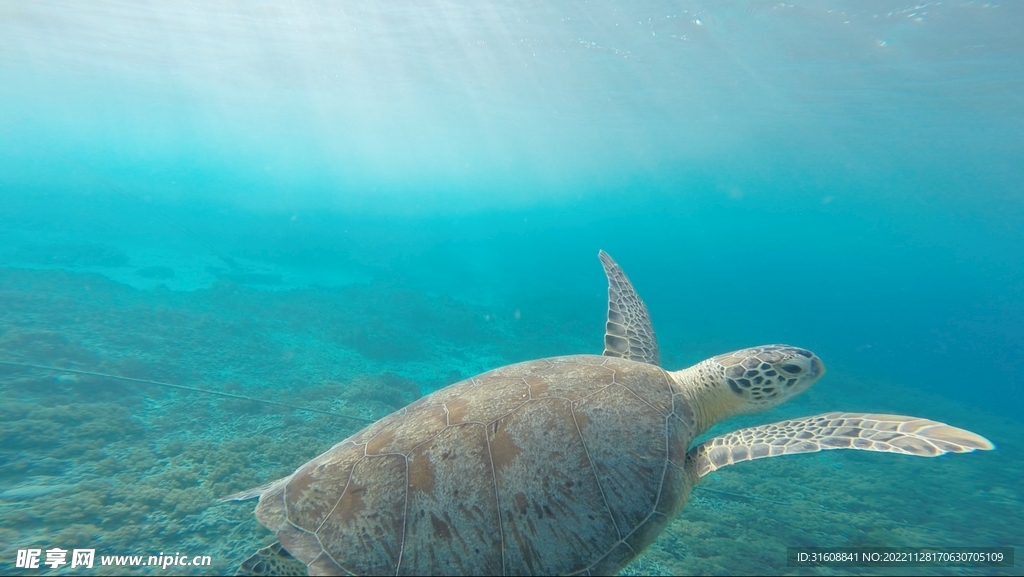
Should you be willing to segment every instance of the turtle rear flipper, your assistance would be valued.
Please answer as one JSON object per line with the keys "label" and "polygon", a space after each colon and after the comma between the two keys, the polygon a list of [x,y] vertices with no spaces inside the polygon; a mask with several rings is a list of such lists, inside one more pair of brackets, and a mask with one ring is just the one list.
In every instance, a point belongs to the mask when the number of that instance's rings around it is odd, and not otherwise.
{"label": "turtle rear flipper", "polygon": [[234,575],[238,576],[303,576],[308,575],[307,566],[290,555],[280,543],[276,542],[260,549],[241,564]]}
{"label": "turtle rear flipper", "polygon": [[712,439],[687,451],[686,466],[700,477],[723,467],[754,459],[835,449],[854,449],[932,457],[948,453],[959,453],[995,449],[991,442],[977,434],[938,422],[916,417],[881,414],[835,412],[738,430]]}

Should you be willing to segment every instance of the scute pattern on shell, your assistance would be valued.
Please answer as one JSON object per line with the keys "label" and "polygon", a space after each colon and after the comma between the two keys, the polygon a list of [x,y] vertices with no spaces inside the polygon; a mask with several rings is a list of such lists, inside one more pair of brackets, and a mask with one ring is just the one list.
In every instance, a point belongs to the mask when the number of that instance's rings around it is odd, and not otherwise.
{"label": "scute pattern on shell", "polygon": [[364,429],[311,461],[261,495],[256,515],[297,559],[309,564],[310,573],[401,574],[613,574],[650,543],[684,503],[692,482],[679,466],[693,435],[692,412],[683,406],[666,373],[658,367],[617,358],[581,355],[532,361],[503,367],[438,391]]}

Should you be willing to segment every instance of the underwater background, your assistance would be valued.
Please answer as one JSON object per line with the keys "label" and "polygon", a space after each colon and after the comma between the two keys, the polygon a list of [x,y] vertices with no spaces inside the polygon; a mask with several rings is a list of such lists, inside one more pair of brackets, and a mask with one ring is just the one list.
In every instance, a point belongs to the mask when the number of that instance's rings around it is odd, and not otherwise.
{"label": "underwater background", "polygon": [[[622,265],[651,311],[665,369],[676,370],[725,351],[769,343],[805,346],[823,358],[829,373],[810,391],[776,410],[729,421],[710,433],[834,410],[920,415],[977,432],[995,442],[997,451],[925,459],[841,450],[739,465],[705,478],[678,519],[626,572],[632,574],[886,574],[892,569],[799,569],[785,566],[789,546],[1021,546],[1024,542],[1024,43],[1024,5],[1012,2],[696,1],[95,2],[0,1],[0,574],[58,574],[72,571],[14,567],[18,548],[95,548],[98,555],[210,554],[213,572],[226,573],[273,537],[252,516],[252,503],[219,503],[216,498],[283,476],[366,424],[260,400],[375,420],[434,390],[497,366],[545,356],[601,352],[607,287],[596,253],[604,248]],[[1020,559],[1013,568],[906,569],[902,574],[1024,574]],[[104,568],[94,573],[169,574],[158,567]],[[212,568],[175,567],[198,575]]]}

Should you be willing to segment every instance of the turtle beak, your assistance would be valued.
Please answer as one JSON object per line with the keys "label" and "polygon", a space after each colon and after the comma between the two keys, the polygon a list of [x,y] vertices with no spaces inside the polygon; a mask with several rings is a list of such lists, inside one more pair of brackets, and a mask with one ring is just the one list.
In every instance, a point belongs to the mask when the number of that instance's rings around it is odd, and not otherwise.
{"label": "turtle beak", "polygon": [[811,359],[809,374],[809,378],[816,379],[824,374],[826,370],[824,364],[817,356],[813,356]]}

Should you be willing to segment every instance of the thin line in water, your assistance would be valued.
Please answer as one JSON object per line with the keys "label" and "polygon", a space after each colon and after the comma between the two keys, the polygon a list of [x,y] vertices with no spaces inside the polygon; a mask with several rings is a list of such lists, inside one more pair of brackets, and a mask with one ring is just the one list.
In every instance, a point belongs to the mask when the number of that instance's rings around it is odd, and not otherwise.
{"label": "thin line in water", "polygon": [[164,382],[122,376],[96,372],[23,363],[4,361],[0,361],[0,365],[29,368],[53,372],[76,374],[99,377],[138,383],[155,385],[228,398],[244,400],[296,410],[315,413],[367,423],[374,423],[375,421],[361,417],[330,412],[311,408],[292,405],[275,401],[255,398],[223,392],[213,391]]}

